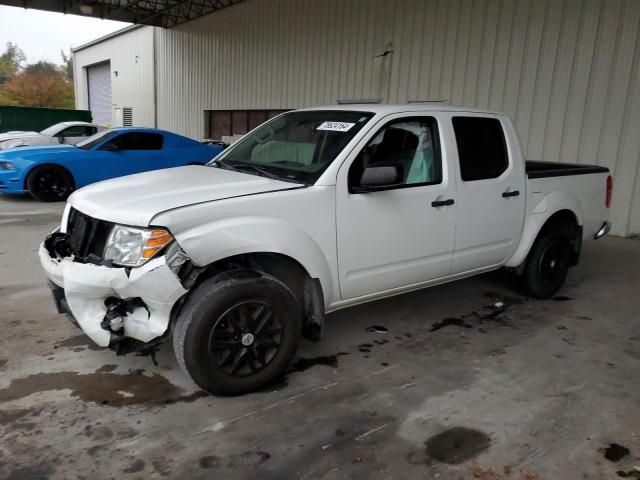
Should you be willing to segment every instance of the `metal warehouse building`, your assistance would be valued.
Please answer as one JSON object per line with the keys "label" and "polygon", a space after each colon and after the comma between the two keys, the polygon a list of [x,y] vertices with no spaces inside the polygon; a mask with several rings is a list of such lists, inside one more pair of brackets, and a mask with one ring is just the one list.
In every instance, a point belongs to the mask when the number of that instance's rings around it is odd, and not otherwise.
{"label": "metal warehouse building", "polygon": [[245,0],[170,28],[135,26],[75,49],[74,55],[77,107],[91,109],[96,120],[113,125],[156,126],[197,138],[218,138],[224,135],[242,134],[275,113],[287,109],[359,99],[395,103],[428,101],[505,111],[514,119],[527,158],[604,165],[612,170],[616,184],[611,218],[617,235],[640,233],[640,1],[629,0]]}

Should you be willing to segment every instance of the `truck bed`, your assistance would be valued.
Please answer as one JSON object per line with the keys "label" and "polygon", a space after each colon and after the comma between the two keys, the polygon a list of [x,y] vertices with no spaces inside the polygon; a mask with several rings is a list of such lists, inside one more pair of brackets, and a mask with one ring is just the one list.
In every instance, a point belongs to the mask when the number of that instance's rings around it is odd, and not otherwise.
{"label": "truck bed", "polygon": [[539,161],[526,161],[526,173],[528,177],[532,179],[574,175],[579,175],[601,173],[605,173],[609,172],[609,168],[594,165],[572,164],[551,162]]}

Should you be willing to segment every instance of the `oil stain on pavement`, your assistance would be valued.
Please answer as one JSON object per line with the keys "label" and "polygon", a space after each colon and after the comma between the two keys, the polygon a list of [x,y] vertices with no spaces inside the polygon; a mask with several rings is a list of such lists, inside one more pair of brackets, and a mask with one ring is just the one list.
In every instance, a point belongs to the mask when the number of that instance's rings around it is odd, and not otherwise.
{"label": "oil stain on pavement", "polygon": [[138,371],[126,374],[118,374],[103,372],[84,374],[73,372],[41,373],[15,379],[5,388],[0,390],[0,403],[7,402],[23,398],[38,392],[70,390],[72,396],[89,403],[108,405],[113,407],[128,406],[150,406],[165,405],[180,402],[191,402],[209,395],[204,392],[197,392],[188,395],[179,387],[171,383],[163,376],[156,374],[149,376]]}

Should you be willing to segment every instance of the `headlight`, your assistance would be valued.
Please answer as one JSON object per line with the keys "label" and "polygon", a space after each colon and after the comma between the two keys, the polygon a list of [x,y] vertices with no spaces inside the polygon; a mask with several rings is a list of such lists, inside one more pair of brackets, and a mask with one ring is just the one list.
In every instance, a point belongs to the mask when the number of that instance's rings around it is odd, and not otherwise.
{"label": "headlight", "polygon": [[146,229],[115,225],[109,235],[105,247],[103,255],[104,259],[113,261],[113,263],[123,266],[135,267],[143,264],[155,255],[173,240],[172,235],[167,231],[163,229],[155,228]]}
{"label": "headlight", "polygon": [[0,169],[5,170],[15,170],[16,168],[14,164],[10,162],[0,162]]}

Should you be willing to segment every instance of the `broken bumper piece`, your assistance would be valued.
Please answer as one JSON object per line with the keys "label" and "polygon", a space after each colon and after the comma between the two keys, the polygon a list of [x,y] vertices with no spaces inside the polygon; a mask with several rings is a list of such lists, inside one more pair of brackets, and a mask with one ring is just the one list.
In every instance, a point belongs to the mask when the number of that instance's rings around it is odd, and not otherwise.
{"label": "broken bumper piece", "polygon": [[172,307],[186,292],[179,280],[167,264],[164,256],[153,259],[140,267],[130,269],[127,275],[126,269],[74,262],[71,258],[53,259],[42,243],[39,249],[40,262],[51,282],[61,288],[63,293],[53,287],[57,306],[73,320],[98,346],[107,347],[115,337],[126,337],[135,339],[145,343],[163,335],[168,329]]}

